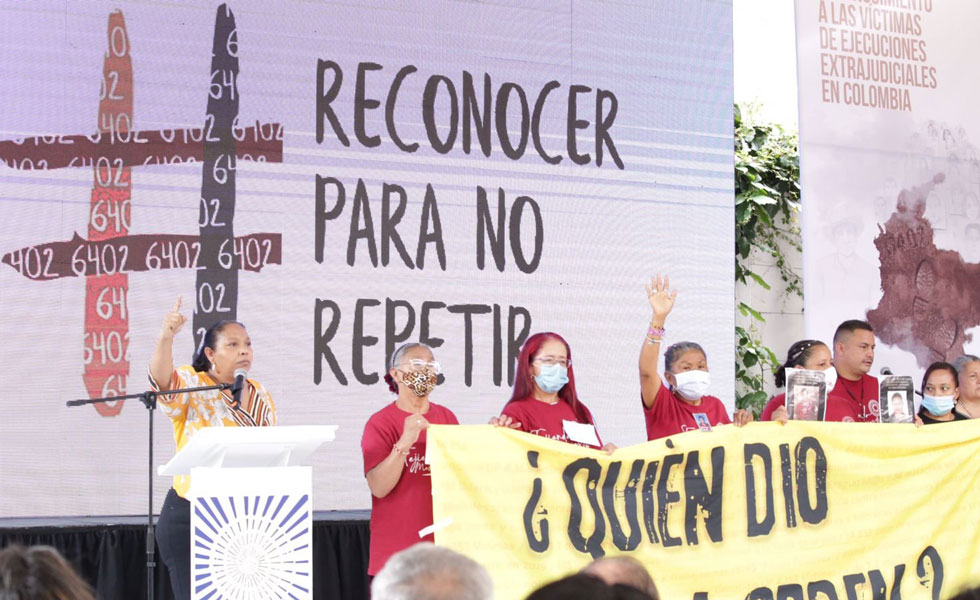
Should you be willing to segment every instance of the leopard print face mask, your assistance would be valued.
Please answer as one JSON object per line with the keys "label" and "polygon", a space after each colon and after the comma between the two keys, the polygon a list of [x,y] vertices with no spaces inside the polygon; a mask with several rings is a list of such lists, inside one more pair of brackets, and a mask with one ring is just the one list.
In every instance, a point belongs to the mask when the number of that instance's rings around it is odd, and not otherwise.
{"label": "leopard print face mask", "polygon": [[418,397],[424,397],[428,395],[436,385],[437,381],[436,375],[430,371],[424,369],[403,374],[403,384],[410,388]]}

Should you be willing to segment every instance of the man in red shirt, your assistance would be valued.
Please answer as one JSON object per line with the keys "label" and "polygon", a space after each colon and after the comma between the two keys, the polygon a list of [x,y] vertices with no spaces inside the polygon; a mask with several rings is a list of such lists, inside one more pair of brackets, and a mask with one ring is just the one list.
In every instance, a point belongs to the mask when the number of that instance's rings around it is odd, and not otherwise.
{"label": "man in red shirt", "polygon": [[833,339],[833,357],[838,376],[837,384],[829,394],[837,397],[852,405],[860,422],[877,422],[879,418],[879,387],[878,378],[868,375],[872,367],[876,345],[873,329],[870,324],[862,320],[848,320],[838,326]]}

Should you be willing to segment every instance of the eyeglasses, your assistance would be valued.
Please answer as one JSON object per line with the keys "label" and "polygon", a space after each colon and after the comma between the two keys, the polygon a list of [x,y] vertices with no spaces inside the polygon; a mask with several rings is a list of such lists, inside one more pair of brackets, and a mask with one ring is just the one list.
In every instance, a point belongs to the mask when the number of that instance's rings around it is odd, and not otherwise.
{"label": "eyeglasses", "polygon": [[412,372],[427,369],[432,371],[437,375],[441,373],[441,364],[435,361],[425,361],[421,359],[410,359],[402,365],[401,370],[406,371],[410,371]]}
{"label": "eyeglasses", "polygon": [[536,362],[546,366],[553,366],[559,363],[561,366],[568,367],[572,365],[572,360],[563,358],[558,358],[551,356],[546,356],[534,359],[533,362]]}

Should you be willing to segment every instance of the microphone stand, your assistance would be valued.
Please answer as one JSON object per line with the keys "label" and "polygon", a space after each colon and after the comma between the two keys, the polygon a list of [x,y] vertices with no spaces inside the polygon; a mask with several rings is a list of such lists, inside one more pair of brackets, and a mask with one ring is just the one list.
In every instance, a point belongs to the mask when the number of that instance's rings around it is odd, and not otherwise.
{"label": "microphone stand", "polygon": [[158,396],[212,390],[222,390],[231,388],[233,384],[220,384],[216,385],[160,391],[149,390],[138,394],[66,401],[66,406],[71,407],[130,399],[138,399],[147,408],[148,420],[148,505],[146,539],[147,599],[153,600],[155,588],[155,533],[153,519],[153,418]]}

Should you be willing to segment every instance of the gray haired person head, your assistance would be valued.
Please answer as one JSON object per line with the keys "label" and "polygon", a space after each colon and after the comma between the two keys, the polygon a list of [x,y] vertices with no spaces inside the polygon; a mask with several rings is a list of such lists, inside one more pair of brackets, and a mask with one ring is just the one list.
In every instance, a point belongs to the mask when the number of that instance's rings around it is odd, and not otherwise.
{"label": "gray haired person head", "polygon": [[595,560],[584,568],[582,572],[599,578],[609,585],[621,584],[630,586],[644,592],[655,600],[659,600],[659,595],[652,577],[641,562],[631,556],[617,556],[613,557],[605,557]]}
{"label": "gray haired person head", "polygon": [[953,364],[957,371],[960,389],[960,395],[956,410],[965,416],[972,418],[980,418],[980,356],[965,354],[953,360]]}
{"label": "gray haired person head", "polygon": [[371,586],[371,600],[493,600],[493,583],[486,569],[471,559],[455,551],[429,543],[419,543],[392,556],[374,579]]}

